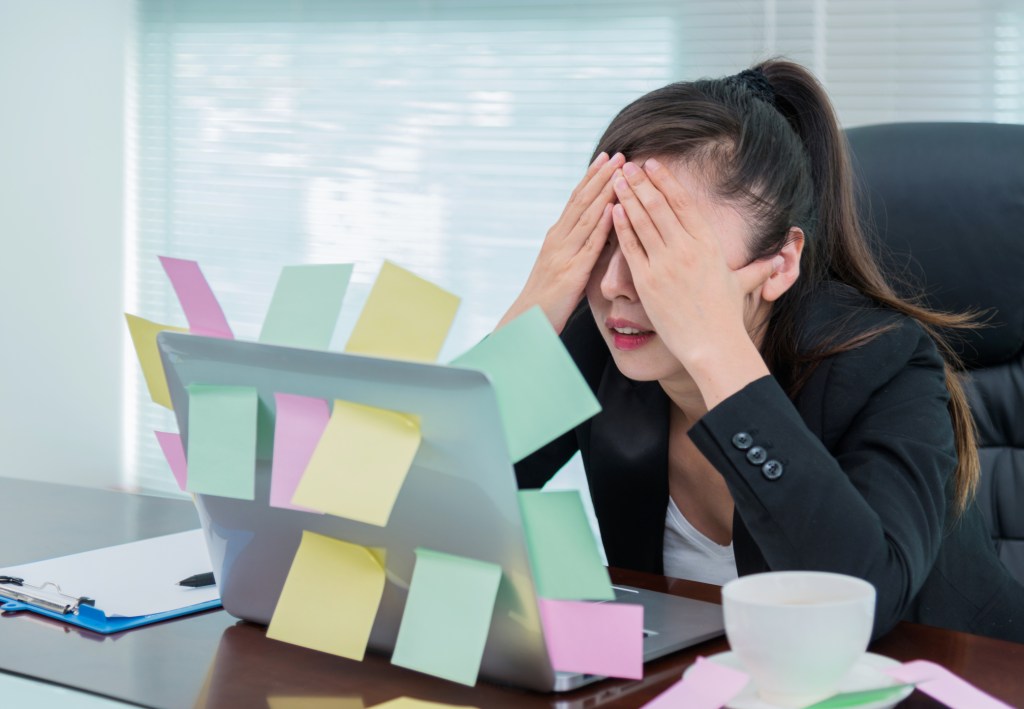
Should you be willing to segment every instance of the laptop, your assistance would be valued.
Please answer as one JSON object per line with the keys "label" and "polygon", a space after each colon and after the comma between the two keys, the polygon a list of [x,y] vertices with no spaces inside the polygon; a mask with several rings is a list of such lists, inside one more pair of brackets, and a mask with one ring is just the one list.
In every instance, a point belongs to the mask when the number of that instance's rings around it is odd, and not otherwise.
{"label": "laptop", "polygon": [[[553,671],[546,650],[518,502],[516,481],[504,436],[494,389],[484,373],[469,369],[163,332],[158,342],[179,427],[187,450],[190,383],[256,387],[259,401],[254,501],[199,494],[194,497],[226,611],[238,618],[268,625],[304,530],[366,546],[386,548],[386,584],[368,644],[369,650],[389,656],[394,649],[418,546],[501,565],[503,571],[479,676],[488,681],[544,692],[570,690],[603,678],[594,676]],[[338,399],[419,415],[422,441],[385,528],[348,519],[268,506],[276,392],[333,400]],[[630,587],[616,587],[616,601],[644,605],[645,662],[724,633],[721,606]]]}

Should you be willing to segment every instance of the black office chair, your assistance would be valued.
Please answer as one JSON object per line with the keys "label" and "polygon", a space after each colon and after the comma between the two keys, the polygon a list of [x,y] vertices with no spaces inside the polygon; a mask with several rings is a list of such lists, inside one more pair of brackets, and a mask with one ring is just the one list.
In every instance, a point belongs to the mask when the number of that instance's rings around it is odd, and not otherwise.
{"label": "black office chair", "polygon": [[928,306],[947,311],[981,310],[989,312],[989,326],[969,334],[961,341],[961,354],[970,377],[968,391],[978,428],[982,474],[977,498],[1003,562],[1020,582],[1024,584],[1024,125],[965,123],[907,123],[860,127],[847,130],[866,227],[875,234],[883,262],[905,282],[897,288],[904,293],[923,292]]}

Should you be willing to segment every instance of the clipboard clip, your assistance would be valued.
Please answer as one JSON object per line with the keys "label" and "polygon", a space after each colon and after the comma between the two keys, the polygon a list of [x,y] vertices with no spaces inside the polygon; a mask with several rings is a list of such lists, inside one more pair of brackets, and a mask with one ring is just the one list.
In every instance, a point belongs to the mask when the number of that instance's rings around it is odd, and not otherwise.
{"label": "clipboard clip", "polygon": [[[64,615],[70,614],[77,615],[81,606],[95,606],[95,600],[87,597],[77,597],[64,593],[56,583],[46,582],[38,586],[25,583],[23,579],[7,576],[0,576],[0,595],[18,601]],[[0,610],[7,610],[4,606],[0,604]]]}

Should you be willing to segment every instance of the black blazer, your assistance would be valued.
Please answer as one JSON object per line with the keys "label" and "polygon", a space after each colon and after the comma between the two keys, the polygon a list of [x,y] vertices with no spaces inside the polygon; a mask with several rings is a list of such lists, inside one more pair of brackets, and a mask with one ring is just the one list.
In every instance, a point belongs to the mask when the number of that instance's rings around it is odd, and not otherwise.
{"label": "black blazer", "polygon": [[[889,328],[863,346],[821,361],[792,401],[774,376],[757,380],[714,408],[689,430],[692,441],[726,480],[735,504],[733,540],[739,575],[769,570],[819,570],[846,573],[869,580],[878,590],[874,635],[881,635],[902,619],[1024,642],[1024,591],[1001,564],[974,504],[958,517],[951,511],[951,478],[957,462],[941,357],[931,339],[914,320],[875,306],[848,287],[826,283],[810,301],[801,327],[800,348],[809,348],[837,334],[849,335],[879,327]],[[657,382],[633,382],[619,373],[585,303],[568,322],[561,338],[602,405],[602,412],[515,465],[520,487],[540,487],[577,451],[581,452],[609,565],[661,574],[667,493],[669,400]]]}

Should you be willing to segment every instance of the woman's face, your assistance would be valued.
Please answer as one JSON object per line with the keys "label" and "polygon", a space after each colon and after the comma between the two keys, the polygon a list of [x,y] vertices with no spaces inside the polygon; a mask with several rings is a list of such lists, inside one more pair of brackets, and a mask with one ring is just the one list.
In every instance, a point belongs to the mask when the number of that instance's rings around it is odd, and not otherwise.
{"label": "woman's face", "polygon": [[[628,265],[613,232],[592,273],[585,291],[591,311],[618,368],[627,377],[636,381],[664,381],[688,377],[680,362],[672,355],[654,329],[637,294]],[[695,208],[700,210],[705,221],[719,240],[728,266],[735,270],[749,263],[748,251],[749,227],[742,216],[734,208],[711,197],[701,181],[684,164],[661,161],[671,167],[674,175],[690,194]]]}

